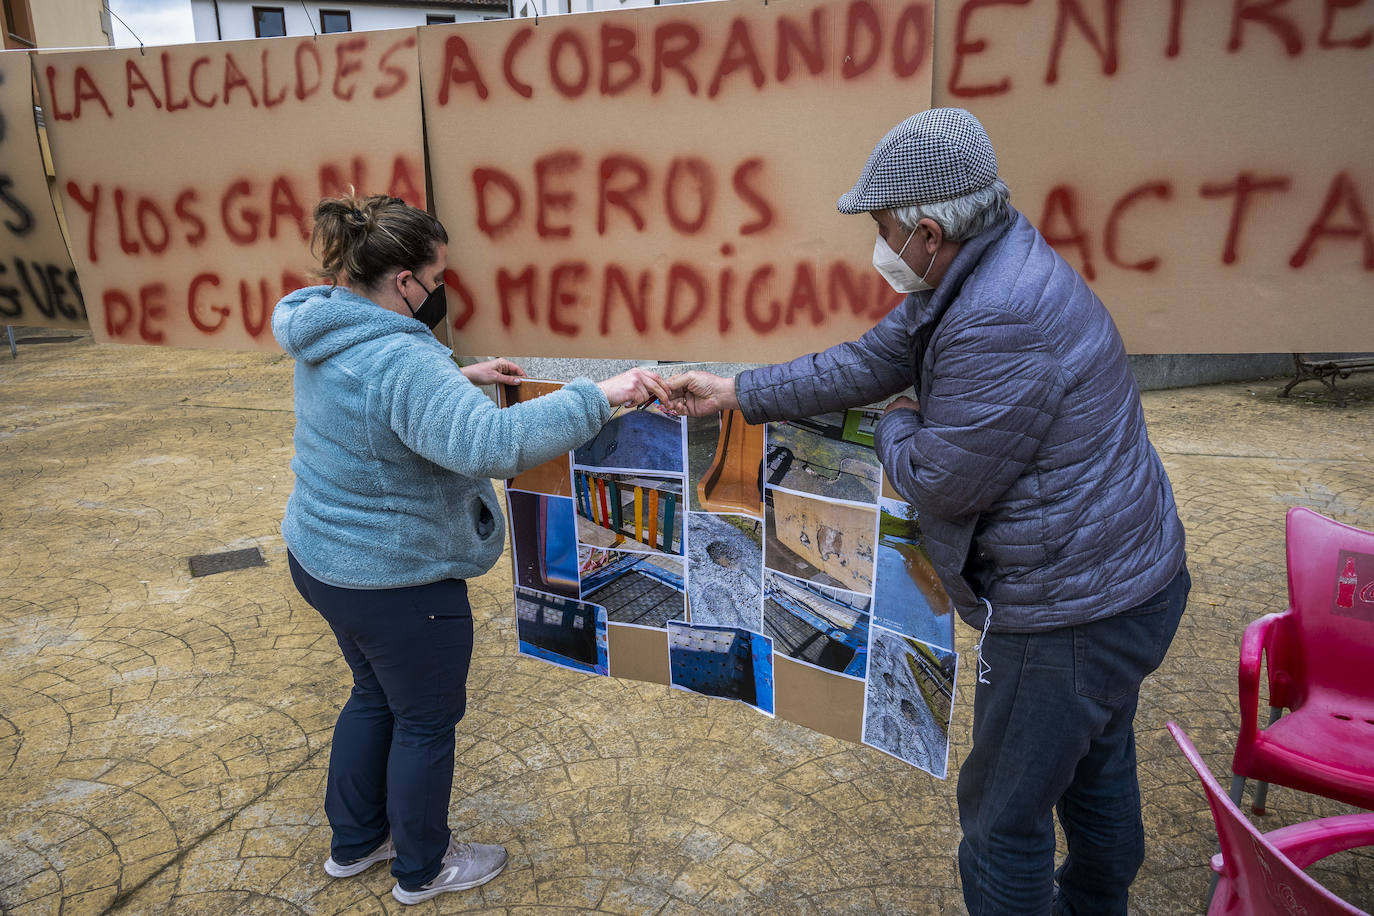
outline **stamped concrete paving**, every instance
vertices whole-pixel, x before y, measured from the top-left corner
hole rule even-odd
[[[329,844],[320,804],[332,726],[348,675],[325,625],[291,588],[277,527],[291,483],[290,363],[280,356],[104,347],[80,342],[22,347],[17,361],[0,354],[0,910],[7,914],[357,914],[398,911],[384,868],[335,882],[320,869]],[[460,726],[451,823],[463,835],[509,846],[509,870],[483,889],[435,898],[414,913],[586,914],[960,913],[953,787],[875,751],[824,737],[727,701],[697,698],[656,686],[576,674],[515,656],[509,562],[471,584],[478,629],[469,714]],[[1146,394],[1153,435],[1173,476],[1190,539],[1194,597],[1170,657],[1144,690],[1138,726],[1149,848],[1132,909],[1144,914],[1200,912],[1213,836],[1200,790],[1162,727],[1170,716],[1185,725],[1216,772],[1225,772],[1236,731],[1235,658],[1242,625],[1283,602],[1282,519],[1286,506],[1301,505],[1374,529],[1374,384],[1341,382],[1350,406],[1340,409],[1314,385],[1281,402],[1274,381]],[[1368,909],[1374,905],[1374,857],[1347,853],[1317,868],[1321,878]],[[968,751],[973,633],[962,627],[951,771]],[[192,580],[185,559],[193,554],[259,546],[268,565]],[[1274,789],[1265,828],[1348,809]]]

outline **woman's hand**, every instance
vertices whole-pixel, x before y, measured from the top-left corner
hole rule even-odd
[[[674,410],[691,416],[701,416],[729,410],[739,409],[734,380],[698,370],[694,370],[670,378],[667,383],[672,392]]]
[[[503,384],[518,385],[522,377],[526,377],[526,372],[517,364],[508,358],[496,358],[460,368],[462,372],[469,381],[476,385]]]
[[[596,384],[606,396],[612,408],[643,404],[656,400],[671,412],[671,394],[661,378],[656,374],[643,368],[635,368]]]

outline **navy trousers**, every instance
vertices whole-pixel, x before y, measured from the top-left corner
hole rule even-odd
[[[1141,681],[1160,665],[1180,622],[1191,583],[1186,567],[1159,593],[1133,609],[1101,621],[1028,634],[987,633],[981,649],[989,683],[976,684],[972,750],[959,771],[958,800],[963,837],[958,851],[965,903],[971,916],[1014,914],[1126,914],[1129,888],[1145,856],[1133,723]],[[1069,851],[1061,868],[1055,872],[1054,813],[1058,813]]]
[[[371,590],[341,588],[317,581],[288,553],[291,576],[301,594],[328,622],[353,673],[353,689],[335,723],[324,808],[333,832],[331,854],[338,863],[355,860],[374,850],[391,832],[397,853],[391,869],[403,889],[415,891],[438,875],[451,837],[447,822],[454,765],[455,727],[465,712],[467,678],[473,646],[473,623],[464,580],[448,580],[412,587]]]

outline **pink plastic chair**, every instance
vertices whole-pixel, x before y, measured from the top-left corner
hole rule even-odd
[[[1230,798],[1239,805],[1246,779],[1259,780],[1252,809],[1263,815],[1267,783],[1275,783],[1374,810],[1374,533],[1345,525],[1305,508],[1294,507],[1287,514],[1287,564],[1290,600],[1288,611],[1263,617],[1250,624],[1243,635],[1239,668],[1240,731],[1234,757]],[[1257,726],[1261,659],[1268,659],[1270,723],[1264,730]]]
[[[1333,914],[1369,916],[1321,886],[1301,869],[1337,852],[1374,844],[1374,814],[1354,814],[1309,821],[1266,833],[1259,832],[1225,793],[1185,733],[1172,721],[1166,726],[1203,783],[1220,842],[1222,852],[1211,859],[1211,869],[1220,877],[1207,912],[1209,916],[1225,914],[1304,914],[1310,916]]]

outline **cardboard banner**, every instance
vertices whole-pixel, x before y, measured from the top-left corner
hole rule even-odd
[[[938,5],[935,103],[970,108],[988,128],[1016,205],[1084,276],[1112,313],[1131,352],[1363,351],[1374,348],[1374,118],[1367,116],[1369,87],[1374,84],[1374,4],[1359,2],[1124,2],[1120,0],[942,0]]]
[[[868,218],[839,215],[835,200],[852,185],[875,141],[895,122],[929,105],[933,8],[930,0],[748,0],[529,20],[422,28],[420,54],[433,190],[439,217],[460,243],[449,248],[449,311],[458,352],[765,361],[788,357],[863,333],[898,300],[870,265],[874,228]]]
[[[34,117],[34,104],[29,52],[0,52],[0,227],[0,323],[18,326],[85,328],[88,324],[80,284],[53,207]]]
[[[944,779],[957,666],[952,608],[924,550],[916,511],[887,488],[871,439],[879,410],[851,410],[797,421],[750,426],[738,412],[693,419],[668,416],[652,408],[617,412],[590,443],[507,481],[506,494],[511,533],[519,653],[581,672],[645,680],[731,700],[836,737],[868,744]],[[556,391],[560,383],[529,381],[502,390],[502,406]]]
[[[39,55],[36,68],[73,248],[96,338],[110,342],[238,349],[276,349],[270,327],[271,311],[282,294],[314,281],[308,243],[313,207],[321,195],[390,193],[420,207],[426,205],[415,29],[175,46],[142,52],[136,49]]]

